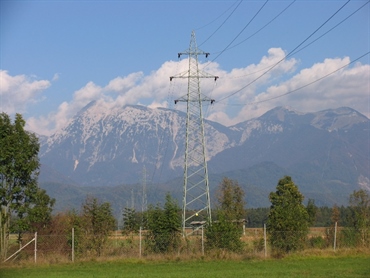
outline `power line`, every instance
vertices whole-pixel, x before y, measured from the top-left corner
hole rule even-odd
[[[352,16],[355,14],[365,6],[370,3],[370,1],[368,1],[360,7],[345,18],[334,26],[317,38],[311,42],[309,43],[305,46],[290,54],[292,55],[297,53],[304,49],[315,42],[340,25],[347,20]]]
[[[291,6],[297,1],[295,0],[294,0],[278,14],[267,23],[251,35],[245,39],[238,43],[223,50],[224,52],[233,48],[240,45],[241,44],[248,40],[261,31],[266,27],[269,25],[282,14]],[[213,52],[213,54],[217,54],[221,52],[222,51],[216,51],[218,52]]]
[[[202,46],[205,43],[220,29],[227,21],[233,14],[240,5],[241,4],[243,0],[240,0],[238,4],[229,15],[216,30],[204,41],[198,46]]]
[[[328,22],[341,10],[351,1],[349,0],[343,5],[332,15],[323,23],[312,33],[297,46],[284,57],[271,67],[258,77],[253,80],[238,90],[227,96],[219,100],[220,101],[222,101],[236,94],[252,84],[261,78],[270,71],[283,61],[290,56],[303,44],[317,32]]]
[[[265,2],[257,12],[252,18],[242,29],[234,38],[214,59],[210,62],[213,62],[228,49],[228,48],[242,33],[256,17],[261,11],[265,6],[269,0],[266,0]]]
[[[291,52],[291,56],[298,53],[299,52],[311,45],[315,42],[320,39],[324,36],[343,23],[359,11],[365,6],[370,3],[370,1],[368,1],[341,21],[327,31],[317,38],[311,42],[299,49],[292,53]],[[254,72],[243,75],[242,75],[235,77],[228,77],[231,78],[240,78],[252,75],[265,70],[269,69],[275,65],[271,65],[269,66]],[[234,45],[233,47],[229,48],[230,49],[238,45]],[[292,1],[295,2],[296,0]]]
[[[201,27],[195,28],[194,30],[196,31],[206,27],[216,21],[220,18],[232,8],[238,1],[235,1],[231,6],[220,15],[216,18],[210,22],[206,24]],[[244,1],[242,0],[239,2]]]

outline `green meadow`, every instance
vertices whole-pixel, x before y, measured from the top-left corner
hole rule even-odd
[[[117,277],[190,277],[194,278],[199,277],[266,277],[270,278],[277,277],[334,277],[338,278],[343,277],[370,277],[370,255],[348,255],[350,256],[310,257],[304,257],[294,256],[281,259],[217,260],[194,260],[178,261],[174,260],[168,261],[126,260],[104,261],[106,262],[93,261],[73,263],[41,265],[9,266],[4,265],[0,267],[0,277],[5,278],[20,278],[24,277],[47,278],[77,278],[108,277],[112,278]]]

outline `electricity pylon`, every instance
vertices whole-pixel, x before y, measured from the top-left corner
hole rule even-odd
[[[214,100],[204,96],[201,92],[200,83],[200,78],[212,78],[216,81],[219,76],[213,76],[207,73],[200,71],[198,65],[198,55],[205,55],[207,59],[209,54],[197,48],[194,30],[191,35],[191,39],[189,49],[184,52],[178,53],[178,59],[182,55],[188,55],[189,67],[187,71],[170,77],[170,82],[174,78],[181,78],[188,79],[188,90],[186,95],[176,100],[175,105],[179,102],[186,102],[187,106],[186,131],[185,151],[184,172],[183,197],[182,224],[183,235],[186,236],[199,229],[209,221],[211,221],[211,210],[208,175],[206,153],[206,145],[204,133],[204,126],[202,110],[202,102],[209,102],[213,104]],[[186,231],[186,227],[190,227],[193,223],[193,229],[189,232]]]
[[[142,194],[141,211],[143,215],[146,210],[147,210],[147,174],[145,165],[144,165],[142,173],[143,174],[142,181]]]

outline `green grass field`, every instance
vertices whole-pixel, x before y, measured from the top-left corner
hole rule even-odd
[[[170,261],[166,262],[162,261],[146,261],[142,260],[132,261],[119,261],[101,262],[95,261],[43,266],[10,267],[4,266],[0,267],[0,278],[20,278],[24,277],[47,278],[77,278],[109,277],[113,278],[118,277],[159,277],[163,278],[168,277],[223,277],[266,277],[270,278],[277,277],[334,277],[338,278],[343,277],[370,277],[370,256],[364,255],[350,255],[352,256],[312,257],[288,257],[283,259],[255,260],[247,260],[243,261],[239,260],[185,261]]]

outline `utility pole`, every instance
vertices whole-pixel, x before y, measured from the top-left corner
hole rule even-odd
[[[189,67],[187,71],[170,77],[170,82],[175,78],[182,78],[188,80],[188,90],[186,95],[180,98],[175,100],[175,105],[179,102],[186,102],[187,106],[186,131],[185,151],[184,172],[183,197],[182,224],[183,236],[186,236],[197,230],[202,228],[208,221],[211,222],[211,211],[209,187],[206,153],[206,147],[202,109],[202,102],[209,102],[212,104],[216,101],[202,95],[200,87],[200,78],[211,78],[217,80],[219,76],[213,76],[207,73],[200,71],[198,65],[198,56],[201,55],[209,56],[210,54],[201,50],[197,47],[194,30],[191,35],[191,39],[189,49],[178,54],[179,59],[183,55],[188,55]],[[190,227],[196,220],[196,226],[193,224],[193,229],[189,232],[186,231],[186,227]]]

